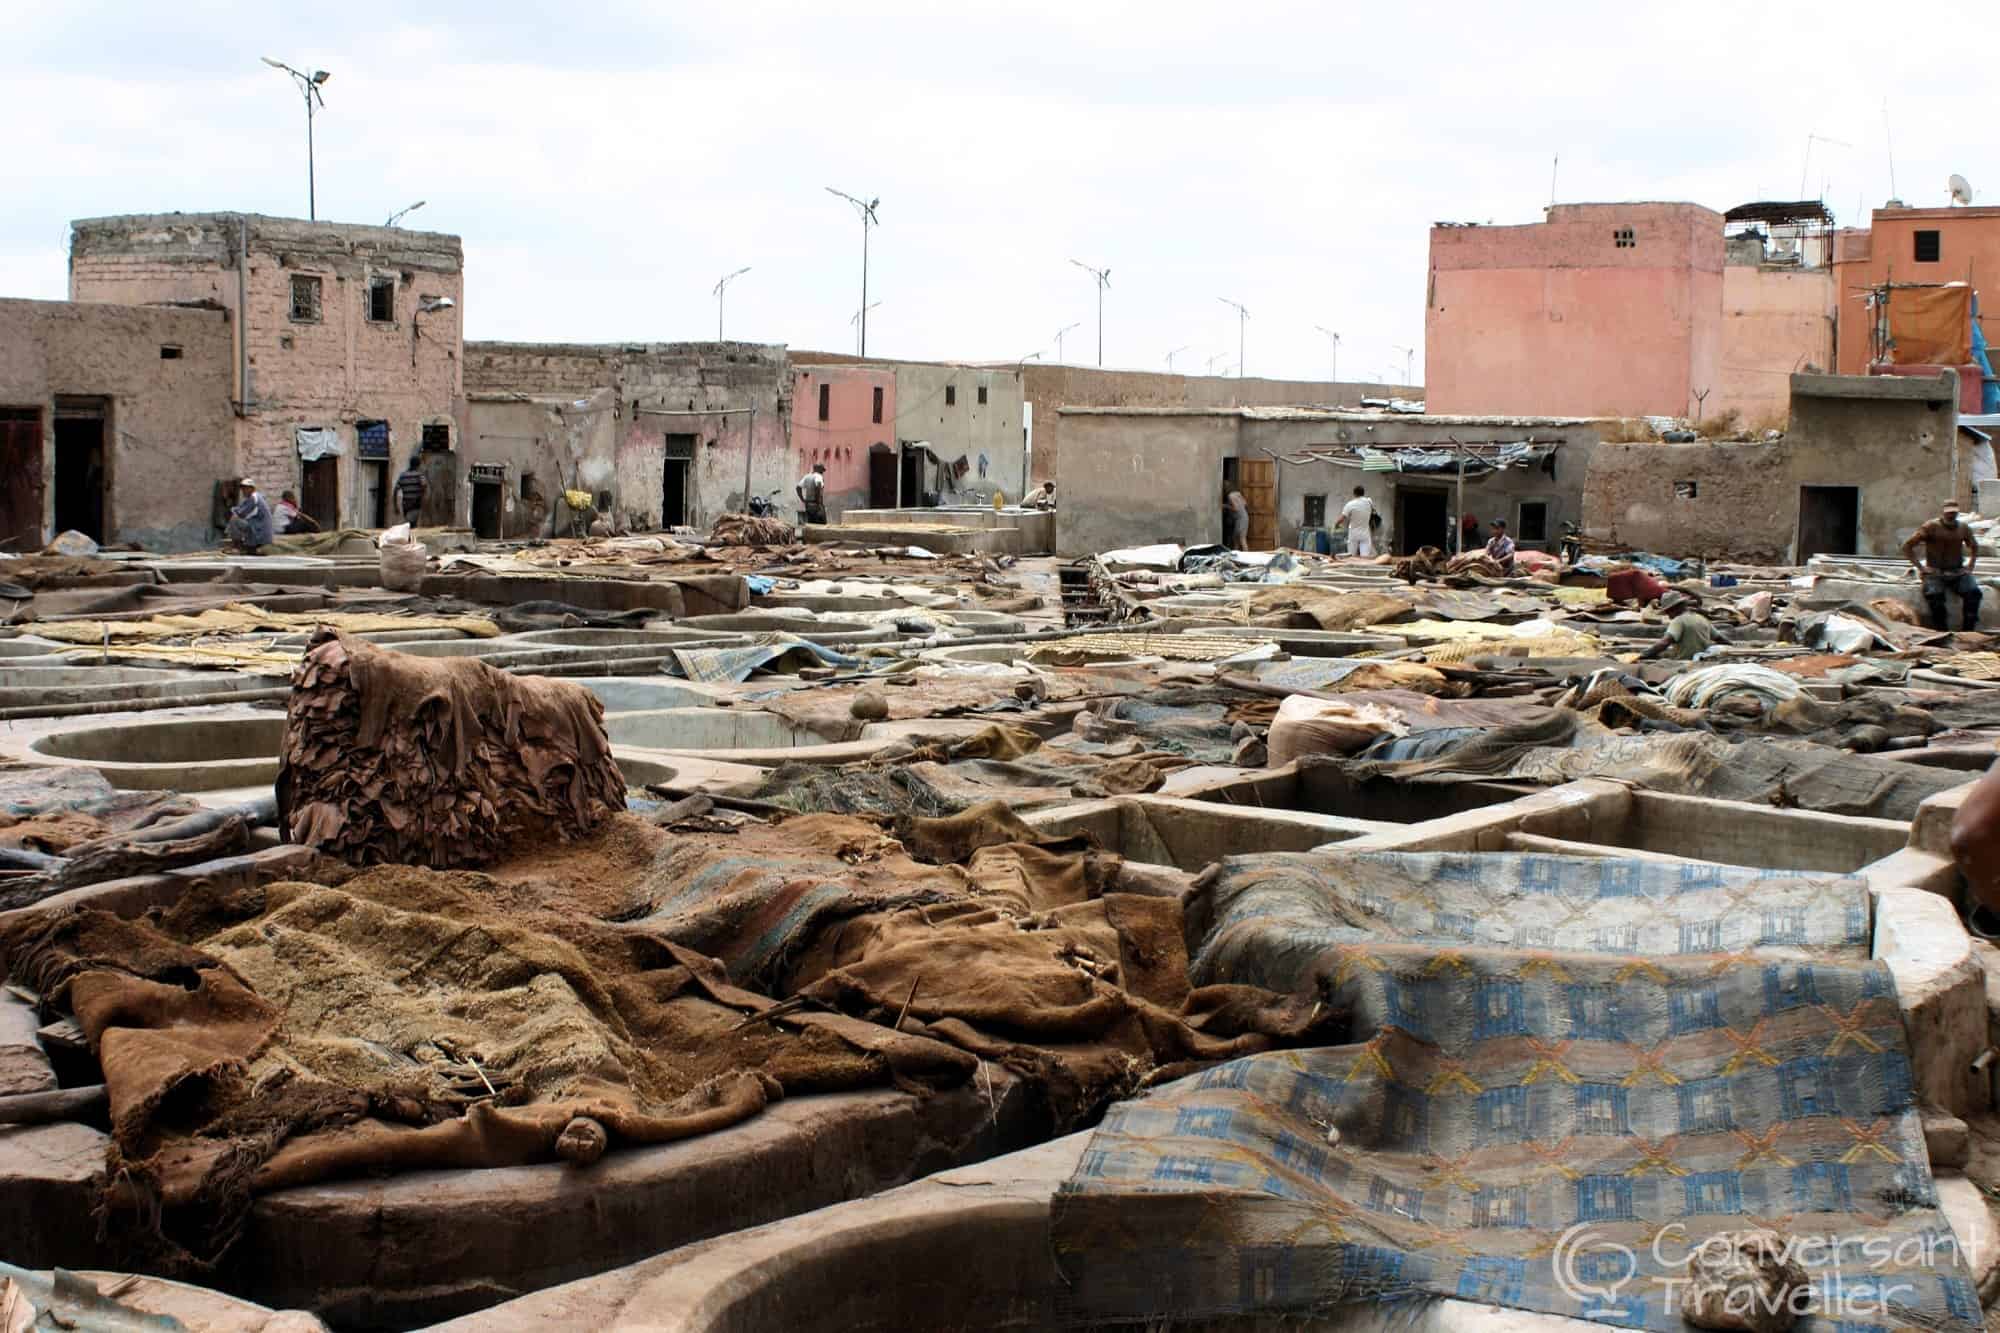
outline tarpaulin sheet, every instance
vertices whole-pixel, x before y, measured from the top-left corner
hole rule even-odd
[[[687,679],[702,683],[731,683],[744,681],[756,670],[818,666],[855,667],[860,660],[805,639],[786,634],[770,634],[748,645],[721,648],[669,649],[672,658]]]
[[[295,427],[295,437],[298,454],[302,461],[313,461],[339,456],[344,452],[337,431],[332,428]]]
[[[1964,365],[1971,361],[1971,312],[1972,288],[1958,284],[1934,287],[1893,287],[1886,305],[1891,344],[1890,359],[1898,365]]]
[[[1807,1267],[1821,1308],[1861,1325],[1976,1330],[1981,1304],[1931,1181],[1899,1010],[1888,970],[1867,960],[1869,893],[1862,879],[1625,860],[1525,855],[1322,852],[1231,858],[1199,883],[1187,906],[1194,981],[1255,984],[1353,1009],[1355,1045],[1239,1059],[1110,1110],[1056,1202],[1053,1227],[1066,1321],[1095,1324],[1321,1316],[1344,1303],[1449,1297],[1669,1332],[1685,1328],[1674,1296],[1684,1257],[1707,1235],[1767,1225],[1791,1236],[1882,1242],[1881,1262]]]

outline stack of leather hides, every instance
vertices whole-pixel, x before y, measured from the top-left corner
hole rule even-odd
[[[582,834],[624,806],[624,784],[604,733],[601,702],[581,686],[554,679],[511,676],[473,659],[433,659],[387,651],[335,630],[316,634],[295,672],[277,783],[280,822],[289,839],[357,864],[403,863],[445,868],[486,864],[522,837],[559,842]]]

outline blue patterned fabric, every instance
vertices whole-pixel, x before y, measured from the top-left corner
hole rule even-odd
[[[1196,983],[1242,982],[1301,992],[1353,1009],[1358,1045],[1251,1056],[1172,1084],[1108,1114],[1058,1201],[1054,1234],[1071,1318],[1081,1323],[1312,1313],[1355,1300],[1451,1296],[1634,1327],[1683,1329],[1674,1299],[1686,1256],[1706,1236],[1761,1226],[1842,1250],[1800,1250],[1819,1311],[1798,1328],[1978,1328],[1979,1302],[1934,1199],[1898,1006],[1887,970],[1867,961],[1868,894],[1860,879],[1604,858],[1332,852],[1231,858],[1197,888],[1187,919]]]

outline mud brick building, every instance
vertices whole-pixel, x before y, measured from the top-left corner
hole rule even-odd
[[[458,456],[462,414],[462,252],[459,237],[444,234],[220,212],[129,215],[79,220],[72,224],[69,286],[72,302],[141,306],[196,306],[225,312],[232,334],[233,463],[203,483],[226,488],[236,476],[249,475],[272,494],[291,488],[322,526],[378,526],[388,518],[388,488],[411,455],[420,454],[432,482],[425,522],[464,522],[469,505]]]

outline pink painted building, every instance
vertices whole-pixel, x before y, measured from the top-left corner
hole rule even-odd
[[[1722,214],[1688,202],[1551,205],[1544,222],[1521,226],[1440,225],[1432,229],[1426,317],[1426,401],[1431,412],[1586,416],[1695,415],[1699,394],[1719,387],[1724,250]]]
[[[816,463],[826,463],[826,503],[830,520],[837,522],[843,510],[862,508],[895,508],[899,506],[898,445],[896,434],[896,375],[893,366],[858,364],[814,364],[794,367],[792,445],[797,474],[802,475]]]

